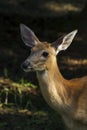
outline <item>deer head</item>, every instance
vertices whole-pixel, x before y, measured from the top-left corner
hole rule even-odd
[[[49,69],[49,67],[53,64],[55,64],[56,60],[56,56],[60,51],[65,50],[69,47],[71,43],[77,32],[77,30],[75,30],[68,34],[62,37],[61,37],[54,42],[53,43],[41,42],[39,40],[36,36],[32,30],[23,24],[21,24],[20,27],[22,39],[25,44],[26,45],[31,48],[31,52],[30,56],[26,59],[22,65],[23,70],[27,72],[30,71],[43,71],[47,69]]]

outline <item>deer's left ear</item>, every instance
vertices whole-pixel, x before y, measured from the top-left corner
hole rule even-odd
[[[59,38],[59,39],[52,43],[52,46],[55,47],[56,51],[56,54],[59,54],[57,53],[63,50],[66,50],[70,45],[71,44],[73,39],[75,36],[77,32],[77,30],[75,30],[70,33],[64,36]]]

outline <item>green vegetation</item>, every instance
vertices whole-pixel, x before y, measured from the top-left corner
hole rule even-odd
[[[50,109],[46,104],[42,98],[39,92],[38,93],[38,88],[30,83],[25,82],[23,78],[22,80],[21,78],[20,83],[16,83],[8,79],[0,78],[0,87],[2,87],[0,93],[0,118],[1,120],[0,125],[0,129],[4,130],[6,128],[7,130],[15,128],[13,129],[16,130],[30,130],[28,129],[35,130],[54,130],[59,129],[63,130],[64,129],[64,125],[61,120],[61,117],[55,112]]]

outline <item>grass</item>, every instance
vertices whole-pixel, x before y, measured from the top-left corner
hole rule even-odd
[[[4,130],[5,129],[10,130],[8,129],[21,130],[30,130],[28,129],[35,130],[53,130],[53,129],[55,130],[59,128],[61,130],[65,129],[64,128],[64,125],[61,120],[61,117],[55,112],[50,109],[46,104],[42,98],[40,94],[37,89],[37,87],[31,84],[27,83],[26,83],[22,78],[21,83],[16,83],[8,79],[0,78],[0,87],[2,87],[0,94],[0,100],[1,98],[0,107],[0,121],[1,119],[0,125],[0,129]],[[40,98],[42,99],[39,99]]]

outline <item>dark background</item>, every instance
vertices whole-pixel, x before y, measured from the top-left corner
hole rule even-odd
[[[78,29],[78,33],[70,47],[65,51],[60,53],[58,57],[58,64],[61,71],[61,72],[65,78],[69,79],[83,76],[87,74],[87,41],[86,43],[87,37],[87,4],[86,0],[52,0],[1,0],[0,3],[0,87],[4,87],[3,83],[4,84],[11,87],[12,86],[12,82],[19,84],[21,80],[32,83],[33,84],[39,86],[36,77],[35,73],[25,73],[22,71],[20,66],[22,62],[26,59],[30,52],[30,49],[26,47],[23,43],[21,39],[19,26],[21,22],[22,23],[25,24],[30,27],[41,41],[45,41],[52,42],[62,35],[66,34],[74,30],[74,29]],[[35,112],[39,110],[43,110],[43,106],[45,107],[44,108],[48,114],[45,118],[42,114],[32,115],[32,118],[27,118],[28,114],[24,114],[27,124],[24,121],[24,126],[26,125],[26,128],[22,126],[23,122],[22,123],[23,120],[20,115],[16,117],[14,112],[13,117],[11,113],[11,112],[7,110],[7,106],[6,105],[7,115],[3,110],[3,106],[2,108],[0,113],[1,113],[0,119],[1,121],[1,125],[0,123],[1,130],[5,130],[4,129],[8,130],[12,129],[17,130],[17,129],[24,130],[40,130],[54,130],[58,129],[63,130],[64,128],[61,124],[60,118],[59,115],[57,120],[56,117],[57,119],[57,114],[48,107],[44,101],[38,89],[36,92],[38,96],[34,96],[34,98],[31,96],[29,100],[33,102],[38,102],[36,104],[32,103],[30,104],[31,112],[34,108]],[[10,81],[9,86],[6,80],[7,79]],[[7,121],[9,117],[10,115],[11,120]],[[14,124],[10,127],[10,122]],[[57,121],[58,119],[60,120],[55,122],[54,117]],[[16,127],[14,122],[17,120],[16,125]],[[44,124],[48,121],[47,125]],[[2,113],[5,113],[3,114],[3,119],[2,117]],[[3,78],[3,82],[2,84],[2,80]],[[34,100],[32,101],[32,97]],[[13,111],[15,111],[15,107],[14,109]],[[52,118],[51,120],[50,122],[50,118]],[[6,119],[5,123],[4,119]],[[59,123],[57,127],[57,125],[59,121]],[[2,101],[1,104],[3,103]],[[11,107],[12,109],[12,104]]]

